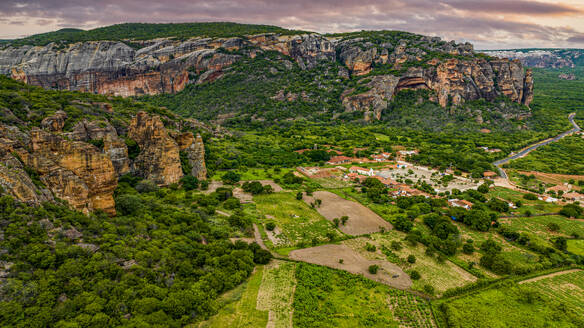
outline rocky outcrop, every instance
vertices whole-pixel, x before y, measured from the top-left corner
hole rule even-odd
[[[392,75],[382,75],[373,77],[367,85],[370,88],[368,92],[352,95],[354,89],[350,89],[342,95],[342,101],[343,105],[347,111],[360,111],[365,112],[365,119],[380,119],[382,111],[386,108],[388,103],[392,98],[401,79]]]
[[[205,162],[205,153],[203,141],[201,136],[198,133],[195,139],[192,132],[186,132],[177,136],[176,140],[178,144],[180,150],[186,154],[189,164],[192,168],[190,174],[200,180],[205,180],[207,177],[207,172]]]
[[[134,173],[144,178],[151,180],[160,185],[165,186],[178,182],[183,175],[180,158],[179,147],[174,139],[170,137],[162,121],[159,116],[151,116],[144,112],[139,112],[133,119],[128,130],[128,138],[133,139],[140,146],[140,153],[133,163],[132,169]]]
[[[514,61],[502,60],[488,61],[484,59],[461,60],[455,58],[442,61],[436,61],[429,63],[428,67],[412,67],[399,76],[387,75],[373,77],[370,82],[366,84],[369,90],[354,96],[349,89],[341,98],[346,111],[352,111],[359,110],[368,113],[370,110],[375,118],[379,119],[383,110],[387,107],[387,103],[398,91],[406,89],[425,89],[432,90],[436,96],[439,104],[444,107],[450,104],[459,105],[469,100],[484,99],[491,101],[501,94],[505,95],[515,102],[529,105],[533,99],[533,78],[530,70],[524,71],[520,63]]]
[[[41,127],[50,131],[57,132],[61,132],[63,128],[65,125],[65,121],[67,117],[67,114],[63,111],[57,111],[54,115],[44,118],[41,122]]]
[[[115,206],[113,198],[113,192],[117,185],[117,176],[112,163],[107,156],[103,154],[95,147],[85,142],[69,141],[58,135],[39,129],[33,129],[30,133],[30,152],[23,149],[17,151],[25,165],[37,172],[41,180],[53,193],[57,197],[68,201],[71,206],[79,210],[86,212],[100,209],[111,215],[115,214]]]
[[[141,41],[142,49],[136,50],[122,42],[96,41],[72,44],[64,50],[53,44],[42,47],[26,46],[15,48],[9,46],[0,51],[0,73],[46,88],[76,90],[125,96],[178,92],[189,83],[202,83],[215,81],[225,74],[226,68],[244,56],[254,57],[261,51],[277,51],[292,58],[302,70],[316,67],[319,61],[339,61],[344,65],[339,68],[338,76],[344,78],[369,74],[379,67],[384,68],[384,82],[374,77],[369,85],[369,91],[356,95],[349,90],[340,98],[347,111],[361,110],[372,114],[367,116],[377,118],[395,92],[405,89],[428,89],[434,92],[434,97],[442,106],[457,105],[469,100],[482,99],[492,100],[502,94],[513,101],[529,105],[533,96],[533,80],[530,71],[525,72],[520,62],[506,59],[487,59],[476,55],[470,43],[446,42],[436,37],[421,36],[403,32],[380,31],[375,37],[327,37],[316,33],[297,35],[264,34],[242,37],[212,39],[208,38],[195,38],[184,41],[164,39]],[[296,99],[294,95],[281,92],[274,99],[291,100]],[[387,86],[389,74],[400,78],[394,87],[394,77]],[[291,68],[292,64],[284,65]]]

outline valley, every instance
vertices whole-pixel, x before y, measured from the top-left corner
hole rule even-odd
[[[69,29],[0,42],[0,327],[488,327],[581,327],[584,261],[584,141],[580,127],[584,122],[583,71],[578,51],[550,49],[519,55],[521,61],[495,57],[509,52],[476,52],[473,45],[414,33],[389,30],[336,33],[320,33],[262,25],[224,23],[137,24],[131,23],[86,30]]]

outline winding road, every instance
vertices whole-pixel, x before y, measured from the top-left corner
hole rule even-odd
[[[556,142],[568,135],[581,131],[581,128],[575,123],[574,118],[577,113],[571,113],[568,118],[573,127],[572,129],[564,132],[555,137],[542,141],[527,147],[515,154],[513,154],[503,159],[496,161],[492,164],[497,167],[499,174],[503,179],[508,180],[508,177],[506,173],[501,167],[502,165],[507,163],[512,160],[525,156],[532,151],[540,147],[551,143]]]

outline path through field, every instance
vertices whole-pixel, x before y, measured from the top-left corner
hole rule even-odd
[[[538,281],[544,279],[553,277],[574,272],[583,271],[580,269],[568,269],[570,270],[561,271],[545,275],[544,275],[529,279],[518,282],[518,284],[522,284],[527,283]]]

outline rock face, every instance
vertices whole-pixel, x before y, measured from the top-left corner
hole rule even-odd
[[[164,186],[179,182],[183,175],[180,158],[179,147],[174,139],[170,137],[159,116],[150,116],[144,112],[139,112],[134,118],[129,127],[128,138],[135,140],[140,148],[140,153],[134,161],[132,170],[137,174],[158,184]]]
[[[87,91],[96,93],[129,96],[178,92],[189,83],[211,82],[222,77],[227,68],[243,56],[255,57],[261,51],[277,51],[292,58],[303,69],[315,68],[319,61],[341,62],[338,77],[345,78],[369,74],[378,67],[390,68],[393,73],[383,74],[381,78],[372,78],[367,92],[355,95],[349,90],[343,94],[341,100],[347,111],[365,111],[368,118],[379,118],[382,111],[395,93],[404,89],[428,89],[433,91],[434,97],[442,106],[461,104],[468,100],[483,99],[492,100],[502,94],[514,101],[528,106],[533,96],[533,80],[530,71],[524,72],[521,62],[507,59],[488,59],[476,55],[472,45],[468,43],[445,42],[438,38],[397,32],[397,37],[377,43],[376,38],[352,37],[328,37],[318,34],[289,35],[265,34],[242,37],[213,39],[209,38],[195,38],[184,41],[162,39],[141,42],[143,47],[137,51],[123,42],[97,41],[72,44],[63,50],[52,44],[42,47],[24,46],[17,48],[9,46],[0,51],[0,73],[44,88]],[[46,122],[47,126],[53,124],[56,130],[59,126],[58,116]],[[281,98],[291,98],[282,94]]]
[[[191,171],[191,175],[201,180],[205,180],[207,176],[207,172],[205,163],[204,159],[205,157],[205,153],[203,141],[201,136],[197,133],[196,139],[191,132],[186,132],[177,136],[176,140],[179,146],[180,151],[185,152],[190,165],[192,167]]]
[[[40,179],[53,193],[57,197],[68,201],[71,206],[85,212],[101,209],[111,215],[115,214],[115,206],[113,198],[113,192],[117,185],[117,177],[112,163],[107,156],[103,154],[95,147],[87,143],[76,141],[67,141],[60,136],[40,129],[33,129],[30,133],[30,153],[22,149],[16,150],[24,164],[38,172]]]

